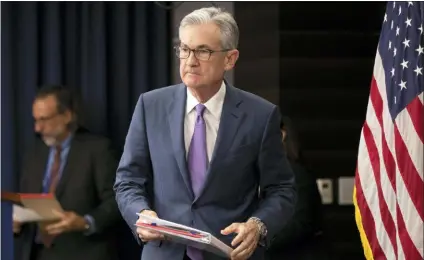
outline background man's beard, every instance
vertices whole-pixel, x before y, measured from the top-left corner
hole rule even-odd
[[[42,138],[45,144],[50,147],[51,146],[53,146],[57,144],[57,139],[55,137],[47,136],[49,137],[43,136]]]

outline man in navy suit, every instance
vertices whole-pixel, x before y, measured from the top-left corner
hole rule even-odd
[[[235,249],[231,255],[231,259],[264,259],[265,247],[270,244],[274,236],[282,229],[293,212],[295,200],[294,177],[282,147],[279,112],[277,107],[264,99],[231,86],[224,79],[224,73],[234,67],[239,55],[237,48],[239,32],[236,22],[230,14],[214,7],[197,10],[187,15],[181,22],[179,31],[180,43],[175,49],[180,61],[180,73],[183,83],[151,91],[141,95],[136,106],[117,173],[115,186],[116,198],[121,212],[137,238],[145,243],[142,255],[143,260],[157,260],[182,259],[200,260],[223,259],[216,255],[167,240],[158,234],[134,226],[138,218],[136,213],[141,212],[209,232]]]

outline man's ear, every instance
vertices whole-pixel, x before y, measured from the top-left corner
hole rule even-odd
[[[66,118],[66,122],[69,123],[71,122],[74,115],[73,114],[70,110],[66,110],[64,113],[64,114]]]
[[[228,51],[228,52],[225,63],[225,68],[224,66],[225,71],[229,71],[229,70],[233,69],[239,57],[239,52],[236,48],[235,50]]]

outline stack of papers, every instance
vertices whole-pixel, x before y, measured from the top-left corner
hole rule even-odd
[[[215,237],[211,234],[203,231],[179,224],[143,214],[137,213],[139,215],[139,219],[135,225],[138,227],[146,228],[146,229],[154,231],[164,235],[169,238],[173,241],[179,243],[185,244],[185,245],[208,251],[223,257],[230,257],[231,253],[233,249]]]
[[[24,223],[27,222],[31,222],[52,221],[57,220],[60,218],[53,212],[56,211],[62,212],[63,210],[61,206],[53,194],[40,194],[18,193],[14,193],[2,192],[2,199],[14,203],[13,208],[13,220]]]
[[[25,208],[18,205],[13,205],[13,220],[22,223],[43,221],[43,217],[35,211],[31,209]]]

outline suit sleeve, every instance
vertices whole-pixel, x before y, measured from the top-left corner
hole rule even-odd
[[[152,173],[149,149],[145,124],[145,115],[143,101],[143,95],[141,95],[136,105],[127,135],[122,156],[116,174],[116,179],[114,187],[119,208],[125,220],[131,229],[138,242],[141,243],[137,236],[136,229],[134,225],[138,218],[137,213],[145,209],[151,209],[149,194],[149,186],[152,182]]]
[[[32,148],[27,151],[25,151],[22,160],[22,165],[20,168],[20,173],[18,185],[17,190],[17,192],[24,193],[30,192],[28,189],[28,184],[29,180],[28,179],[30,175],[28,174],[32,172],[29,170],[30,164],[30,154],[33,154],[37,151],[31,147]],[[16,234],[14,232],[14,236],[16,240],[21,238],[23,233],[26,233],[30,231],[29,229],[30,229],[31,224],[27,223],[22,223],[20,232]],[[21,245],[22,242],[15,241],[15,246],[17,245]],[[31,225],[34,226],[36,225]]]
[[[253,216],[261,219],[266,226],[268,231],[265,244],[270,245],[271,241],[275,236],[286,224],[293,214],[296,200],[296,195],[294,179],[294,175],[288,161],[283,149],[281,132],[279,126],[279,113],[277,108],[275,107],[268,119],[263,136],[258,161],[258,165],[260,177],[260,187],[262,200],[259,207]]]
[[[94,175],[96,191],[100,201],[100,205],[88,214],[94,219],[95,229],[95,233],[100,233],[114,225],[120,220],[120,214],[114,196],[113,186],[115,178],[115,173],[117,166],[117,159],[109,141],[107,140],[103,140],[95,145],[94,160],[93,164],[94,166]]]

